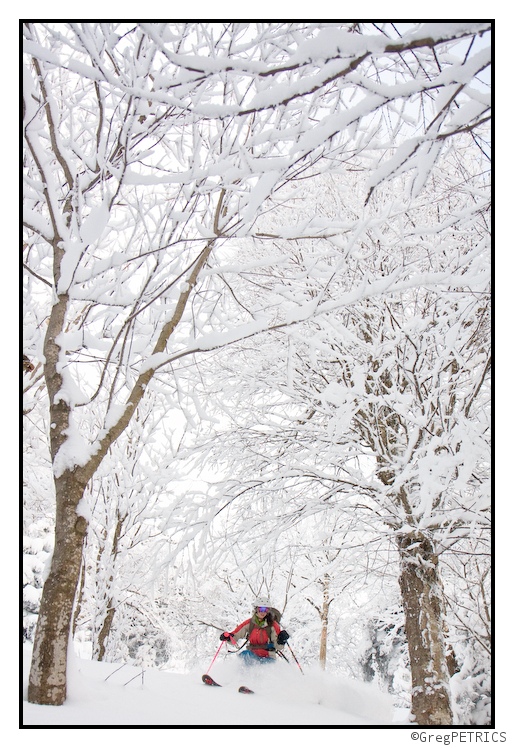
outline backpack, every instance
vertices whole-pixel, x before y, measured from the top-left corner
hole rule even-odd
[[[281,616],[282,614],[276,609],[272,607],[269,608],[269,609],[275,621],[280,624]]]

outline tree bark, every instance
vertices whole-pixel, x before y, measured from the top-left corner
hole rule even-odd
[[[28,702],[47,705],[61,705],[66,698],[66,675],[67,655],[74,601],[80,575],[83,542],[87,529],[87,521],[76,513],[77,506],[85,487],[76,482],[72,472],[68,472],[55,481],[57,512],[56,517],[55,546],[49,574],[43,588],[40,610],[36,629],[28,691]]]
[[[417,530],[399,537],[398,541],[400,556],[400,576],[399,580],[405,614],[405,625],[409,651],[412,679],[412,711],[417,725],[432,726],[453,724],[449,685],[449,676],[445,652],[443,629],[443,616],[442,589],[438,568],[438,558],[429,539]]]

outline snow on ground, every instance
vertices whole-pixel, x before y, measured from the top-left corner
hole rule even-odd
[[[133,666],[106,663],[74,658],[70,664],[68,680],[68,697],[64,705],[57,707],[35,705],[27,703],[27,687],[31,650],[24,648],[23,726],[81,726],[85,727],[106,726],[130,727],[135,726],[190,727],[221,726],[261,727],[266,726],[369,726],[409,725],[406,715],[396,715],[390,697],[369,684],[343,678],[318,670],[306,670],[303,676],[297,666],[280,662],[245,669],[236,659],[216,660],[210,673],[224,688],[209,687],[202,683],[201,676],[209,665],[202,665],[185,675],[153,669],[146,670],[142,684],[141,669]],[[253,695],[240,694],[237,689],[242,684],[256,690]]]

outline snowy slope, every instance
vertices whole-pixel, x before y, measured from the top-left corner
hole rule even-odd
[[[408,724],[407,720],[394,723],[395,715],[390,698],[372,686],[356,681],[340,678],[318,670],[301,672],[297,667],[281,662],[250,671],[242,669],[236,659],[216,661],[210,673],[224,688],[205,686],[201,680],[202,669],[186,674],[146,670],[142,686],[140,669],[128,665],[115,672],[119,665],[75,658],[70,666],[68,699],[62,707],[50,707],[27,704],[26,688],[30,663],[30,649],[24,651],[24,683],[23,724],[27,726],[174,726],[183,727],[222,726],[367,726]],[[238,685],[247,685],[257,691],[252,696],[237,693]]]

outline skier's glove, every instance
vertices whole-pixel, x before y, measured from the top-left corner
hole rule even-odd
[[[289,634],[285,630],[281,630],[278,635],[277,638],[277,643],[280,645],[284,645],[289,638]]]
[[[231,637],[231,634],[225,632],[220,635],[220,640],[223,641],[230,641]]]

